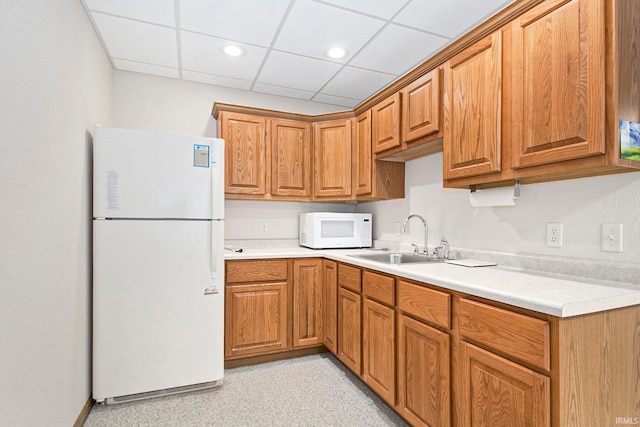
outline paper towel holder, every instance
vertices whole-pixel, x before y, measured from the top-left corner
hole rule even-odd
[[[521,183],[521,179],[517,178],[515,179],[514,190],[514,198],[519,198],[520,196]],[[476,192],[476,186],[475,184],[470,186],[470,192],[472,193]]]

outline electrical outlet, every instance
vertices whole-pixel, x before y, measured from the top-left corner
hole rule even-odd
[[[260,232],[263,236],[264,235],[268,234],[268,223],[261,223],[260,226]]]
[[[612,252],[623,252],[623,224],[602,224],[601,251]]]
[[[546,244],[549,247],[555,247],[560,248],[562,247],[563,233],[563,223],[547,223]]]
[[[401,234],[401,223],[399,222],[394,222],[394,232],[395,236],[400,236]]]

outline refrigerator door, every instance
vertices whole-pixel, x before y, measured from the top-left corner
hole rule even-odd
[[[123,220],[94,220],[93,361],[93,397],[98,401],[110,398],[215,381],[223,378],[224,320],[224,272],[219,266],[215,279],[211,278],[211,261],[222,262],[212,256],[210,236],[223,233],[223,221]]]
[[[223,141],[218,139],[174,135],[96,126],[94,133],[94,178],[93,182],[94,202],[94,218],[168,218],[203,219],[220,218],[224,208],[223,200],[217,199],[222,205],[212,209],[213,203],[212,196],[223,190],[223,172],[224,164]]]

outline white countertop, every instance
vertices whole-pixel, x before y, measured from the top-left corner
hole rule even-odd
[[[351,264],[465,293],[559,317],[568,317],[635,305],[640,305],[640,286],[624,283],[595,280],[565,276],[501,266],[471,268],[444,263],[427,263],[394,265],[377,262],[351,256],[357,254],[382,253],[378,250],[351,249],[313,250],[301,247],[289,247],[291,248],[245,249],[241,253],[225,251],[225,260],[280,258],[322,257]]]

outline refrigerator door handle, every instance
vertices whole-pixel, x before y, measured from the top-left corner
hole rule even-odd
[[[210,221],[211,231],[211,279],[218,279],[218,258],[223,255],[218,252],[218,248],[222,248],[223,246],[219,240],[221,236],[219,232],[220,222],[218,221],[212,220]]]
[[[213,140],[211,144],[211,219],[224,219],[224,142],[221,140]]]

